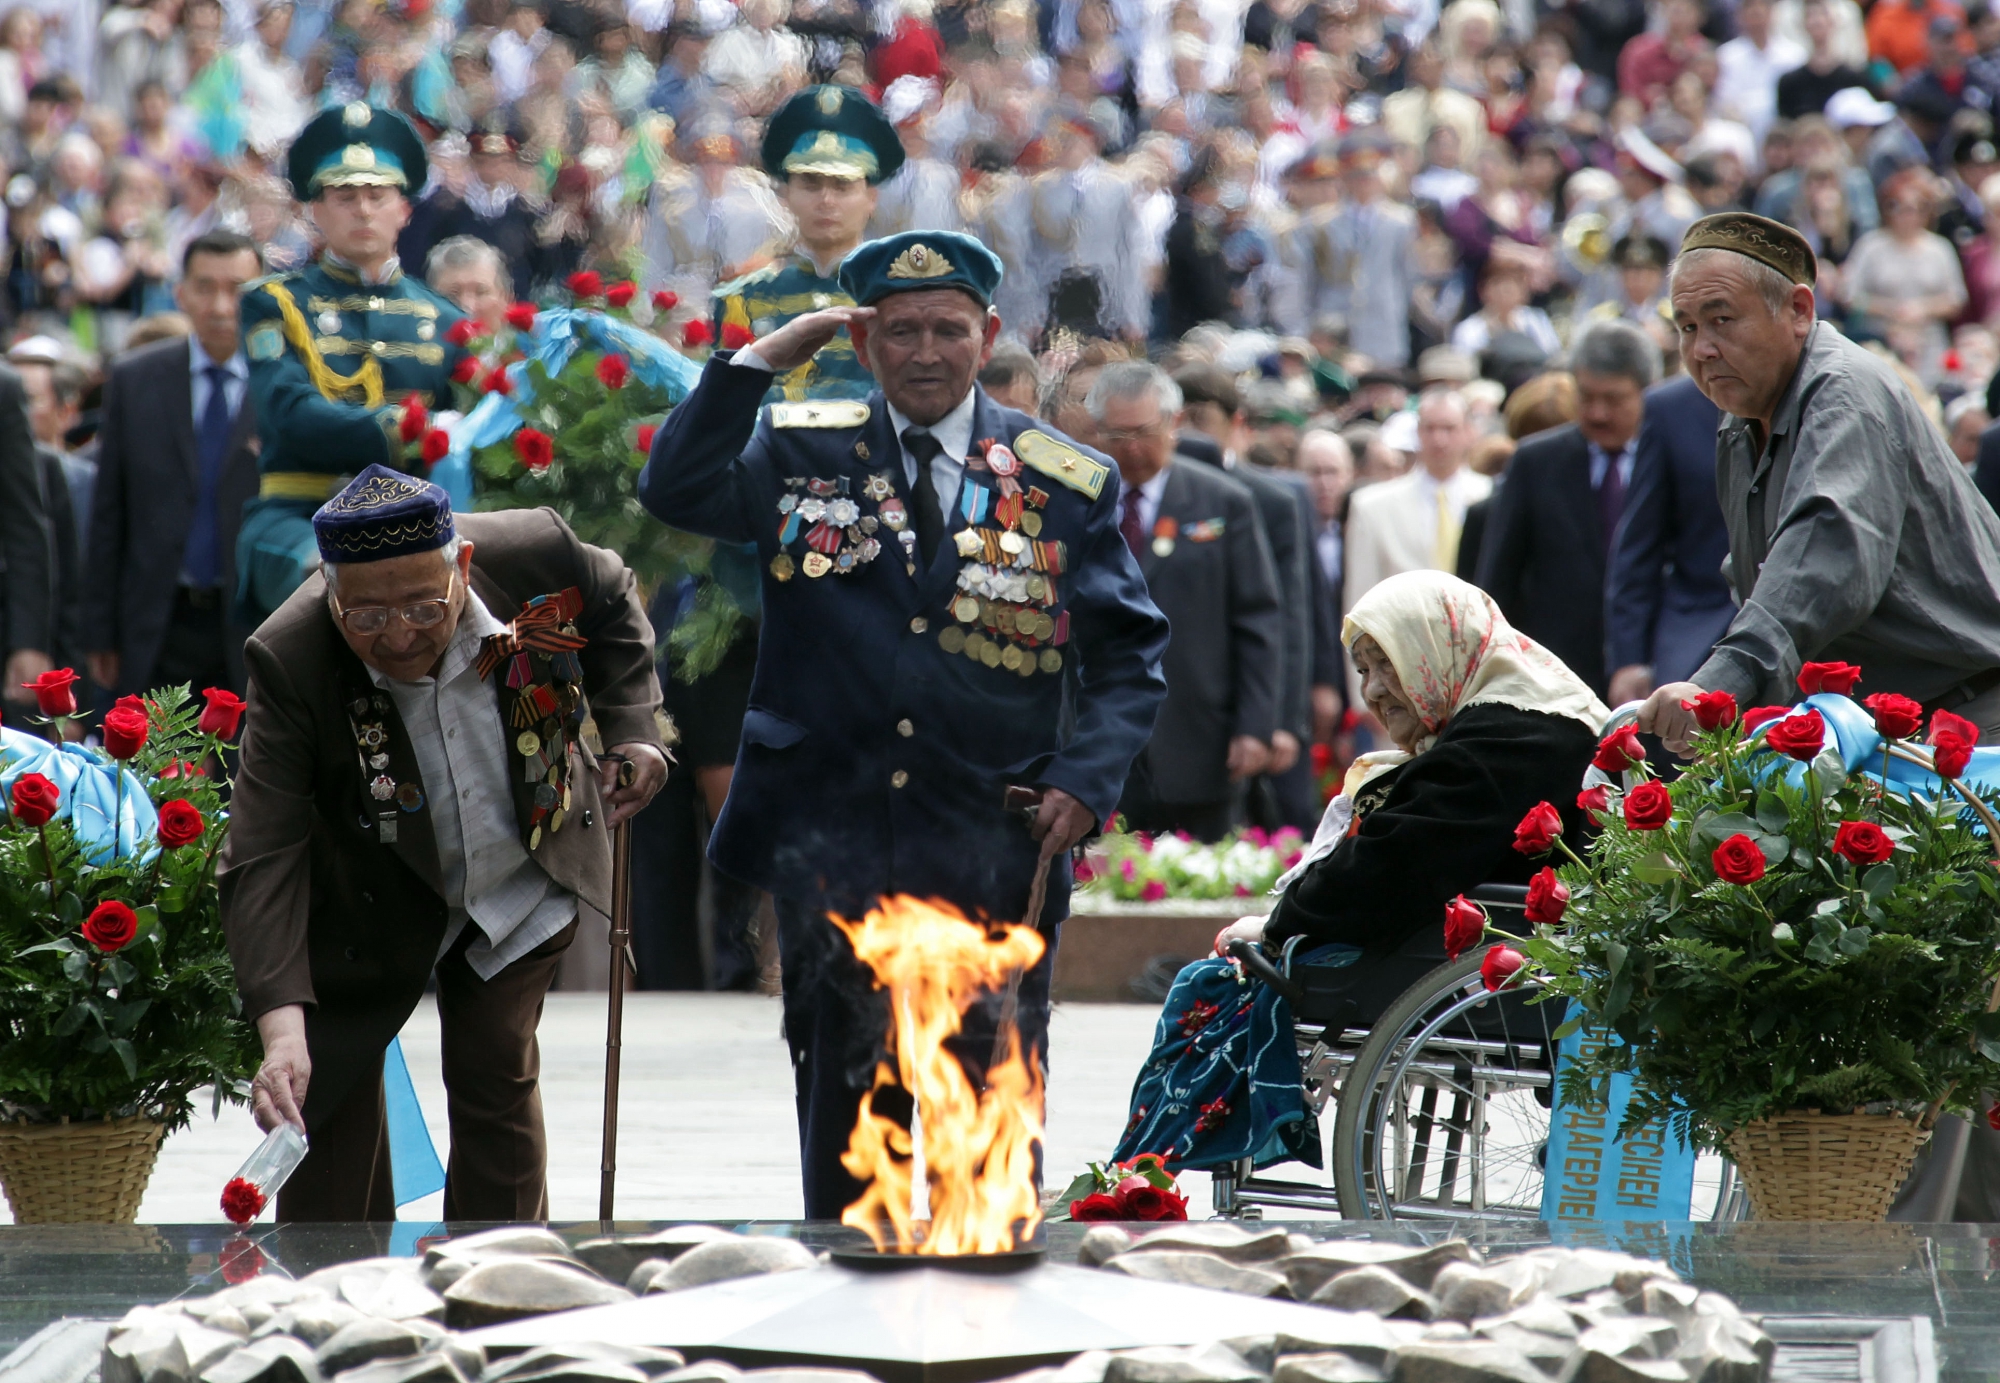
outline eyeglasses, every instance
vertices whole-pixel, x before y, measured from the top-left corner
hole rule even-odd
[[[454,566],[449,579],[445,597],[414,602],[397,607],[382,605],[367,605],[350,608],[342,607],[336,595],[334,602],[336,616],[347,632],[363,637],[378,635],[386,631],[393,615],[409,628],[420,630],[434,628],[442,622],[448,613],[452,594],[459,574]]]
[[[1166,423],[1162,420],[1140,428],[1124,429],[1099,429],[1098,436],[1101,443],[1106,447],[1118,445],[1126,442],[1148,440],[1162,436],[1166,430]]]

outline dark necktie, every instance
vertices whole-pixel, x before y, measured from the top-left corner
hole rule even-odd
[[[189,584],[196,589],[211,589],[221,584],[222,574],[217,496],[220,478],[226,460],[234,422],[229,403],[227,384],[231,376],[224,367],[211,364],[204,369],[210,390],[197,426],[198,489],[195,508],[185,549],[183,565]]]
[[[1606,468],[1597,490],[1597,501],[1603,549],[1609,555],[1624,506],[1625,485],[1620,468],[1621,453],[1606,453]]]
[[[1126,489],[1121,501],[1120,533],[1136,560],[1141,557],[1144,540],[1144,534],[1141,522],[1140,507],[1143,498],[1142,491],[1135,485]]]
[[[905,450],[916,462],[916,476],[913,488],[913,515],[920,551],[922,565],[927,569],[932,563],[943,534],[944,521],[930,463],[943,452],[942,444],[930,433],[913,426],[901,433],[901,441]]]

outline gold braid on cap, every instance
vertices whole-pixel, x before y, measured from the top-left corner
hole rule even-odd
[[[1816,281],[1816,257],[1805,238],[1788,226],[1749,213],[1731,212],[1705,217],[1689,228],[1680,245],[1680,254],[1699,249],[1723,249],[1748,257],[1780,273],[1792,283],[1812,287]]]

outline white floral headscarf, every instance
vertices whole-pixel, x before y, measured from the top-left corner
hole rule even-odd
[[[1452,717],[1469,705],[1494,703],[1576,719],[1597,734],[1611,713],[1580,678],[1548,650],[1511,627],[1489,594],[1444,572],[1425,570],[1395,575],[1375,585],[1358,600],[1343,622],[1342,641],[1350,649],[1361,633],[1371,636],[1387,655],[1425,730],[1414,753],[1429,750]],[[1353,796],[1365,783],[1408,761],[1414,755],[1395,747],[1362,754],[1349,766],[1341,793],[1330,802],[1310,848],[1273,888],[1278,893],[1315,860],[1331,852],[1348,833],[1353,821]]]

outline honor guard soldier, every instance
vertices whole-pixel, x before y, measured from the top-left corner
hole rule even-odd
[[[836,273],[841,263],[861,242],[877,206],[879,185],[901,168],[906,155],[894,128],[874,101],[850,88],[823,84],[798,92],[770,119],[761,148],[761,161],[797,224],[797,244],[783,259],[715,290],[715,340],[726,346],[769,334],[804,313],[853,305]],[[875,386],[851,339],[838,332],[814,356],[772,380],[770,399],[864,398]]]
[[[306,125],[290,149],[287,168],[294,194],[306,204],[327,246],[317,262],[246,285],[242,302],[244,341],[261,440],[259,496],[246,509],[238,547],[238,607],[243,623],[253,625],[277,608],[319,562],[310,516],[352,476],[373,462],[401,469],[403,447],[397,430],[404,401],[414,393],[428,409],[449,404],[451,371],[465,352],[447,338],[462,314],[445,299],[403,273],[394,248],[411,212],[407,194],[422,189],[428,171],[423,144],[404,116],[357,101],[323,112]]]
[[[709,845],[718,869],[776,895],[787,1033],[795,1064],[807,1217],[836,1218],[864,1189],[840,1164],[887,1025],[864,973],[826,914],[856,917],[886,894],[943,899],[971,917],[1033,922],[1052,943],[1018,990],[1018,1020],[1023,1047],[1044,1057],[1056,928],[1067,913],[1070,875],[1059,855],[1109,819],[1132,761],[1146,743],[1166,687],[1160,669],[1168,630],[1119,531],[1116,473],[1107,458],[992,400],[975,382],[1002,324],[990,306],[1002,264],[974,238],[951,232],[911,232],[863,244],[840,267],[840,284],[858,305],[804,315],[739,352],[719,352],[658,433],[640,485],[642,503],[666,523],[731,543],[754,543],[763,569],[763,629],[734,781]],[[779,402],[757,409],[772,376],[796,367],[845,328],[882,387],[863,400]],[[997,998],[966,1015],[963,1061],[982,1068],[1002,1007]],[[1039,861],[1054,861],[1041,914],[1024,919]],[[1010,787],[1039,796],[1031,824],[1007,804]]]

